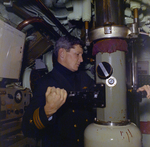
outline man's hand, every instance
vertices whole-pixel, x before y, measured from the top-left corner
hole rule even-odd
[[[52,87],[48,87],[46,93],[45,92],[46,99],[46,103],[44,107],[45,112],[47,116],[48,117],[52,116],[65,102],[67,97],[67,93],[66,90],[58,88]]]
[[[138,88],[137,91],[138,92],[142,91],[146,91],[147,92],[147,96],[146,96],[149,100],[150,98],[150,86],[149,85],[145,85],[143,86]]]

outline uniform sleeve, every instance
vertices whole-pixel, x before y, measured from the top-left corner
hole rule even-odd
[[[42,133],[44,129],[46,129],[47,126],[53,124],[55,119],[54,115],[53,118],[51,121],[48,121],[48,119],[46,115],[44,110],[45,100],[45,94],[47,87],[47,86],[44,82],[40,81],[40,83],[38,82],[33,94],[33,98],[31,98],[31,101],[29,105],[25,111],[22,121],[22,129],[24,136],[29,137],[36,138],[40,138],[43,133]]]

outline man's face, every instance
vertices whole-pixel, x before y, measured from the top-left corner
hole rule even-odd
[[[81,62],[83,62],[82,53],[83,55],[83,50],[81,46],[79,45],[74,45],[74,47],[73,49],[72,47],[68,53],[65,49],[65,56],[63,65],[70,70],[74,72],[78,70],[79,67]]]

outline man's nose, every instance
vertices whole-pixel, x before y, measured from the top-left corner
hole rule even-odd
[[[80,62],[83,62],[83,58],[84,57],[80,56]]]

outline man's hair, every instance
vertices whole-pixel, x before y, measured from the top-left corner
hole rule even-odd
[[[64,48],[65,50],[69,52],[72,47],[73,49],[74,45],[81,45],[82,49],[84,45],[83,41],[76,37],[69,35],[70,36],[65,36],[61,37],[56,41],[54,49],[54,54],[56,57],[57,59],[58,55],[58,52],[60,48]]]

